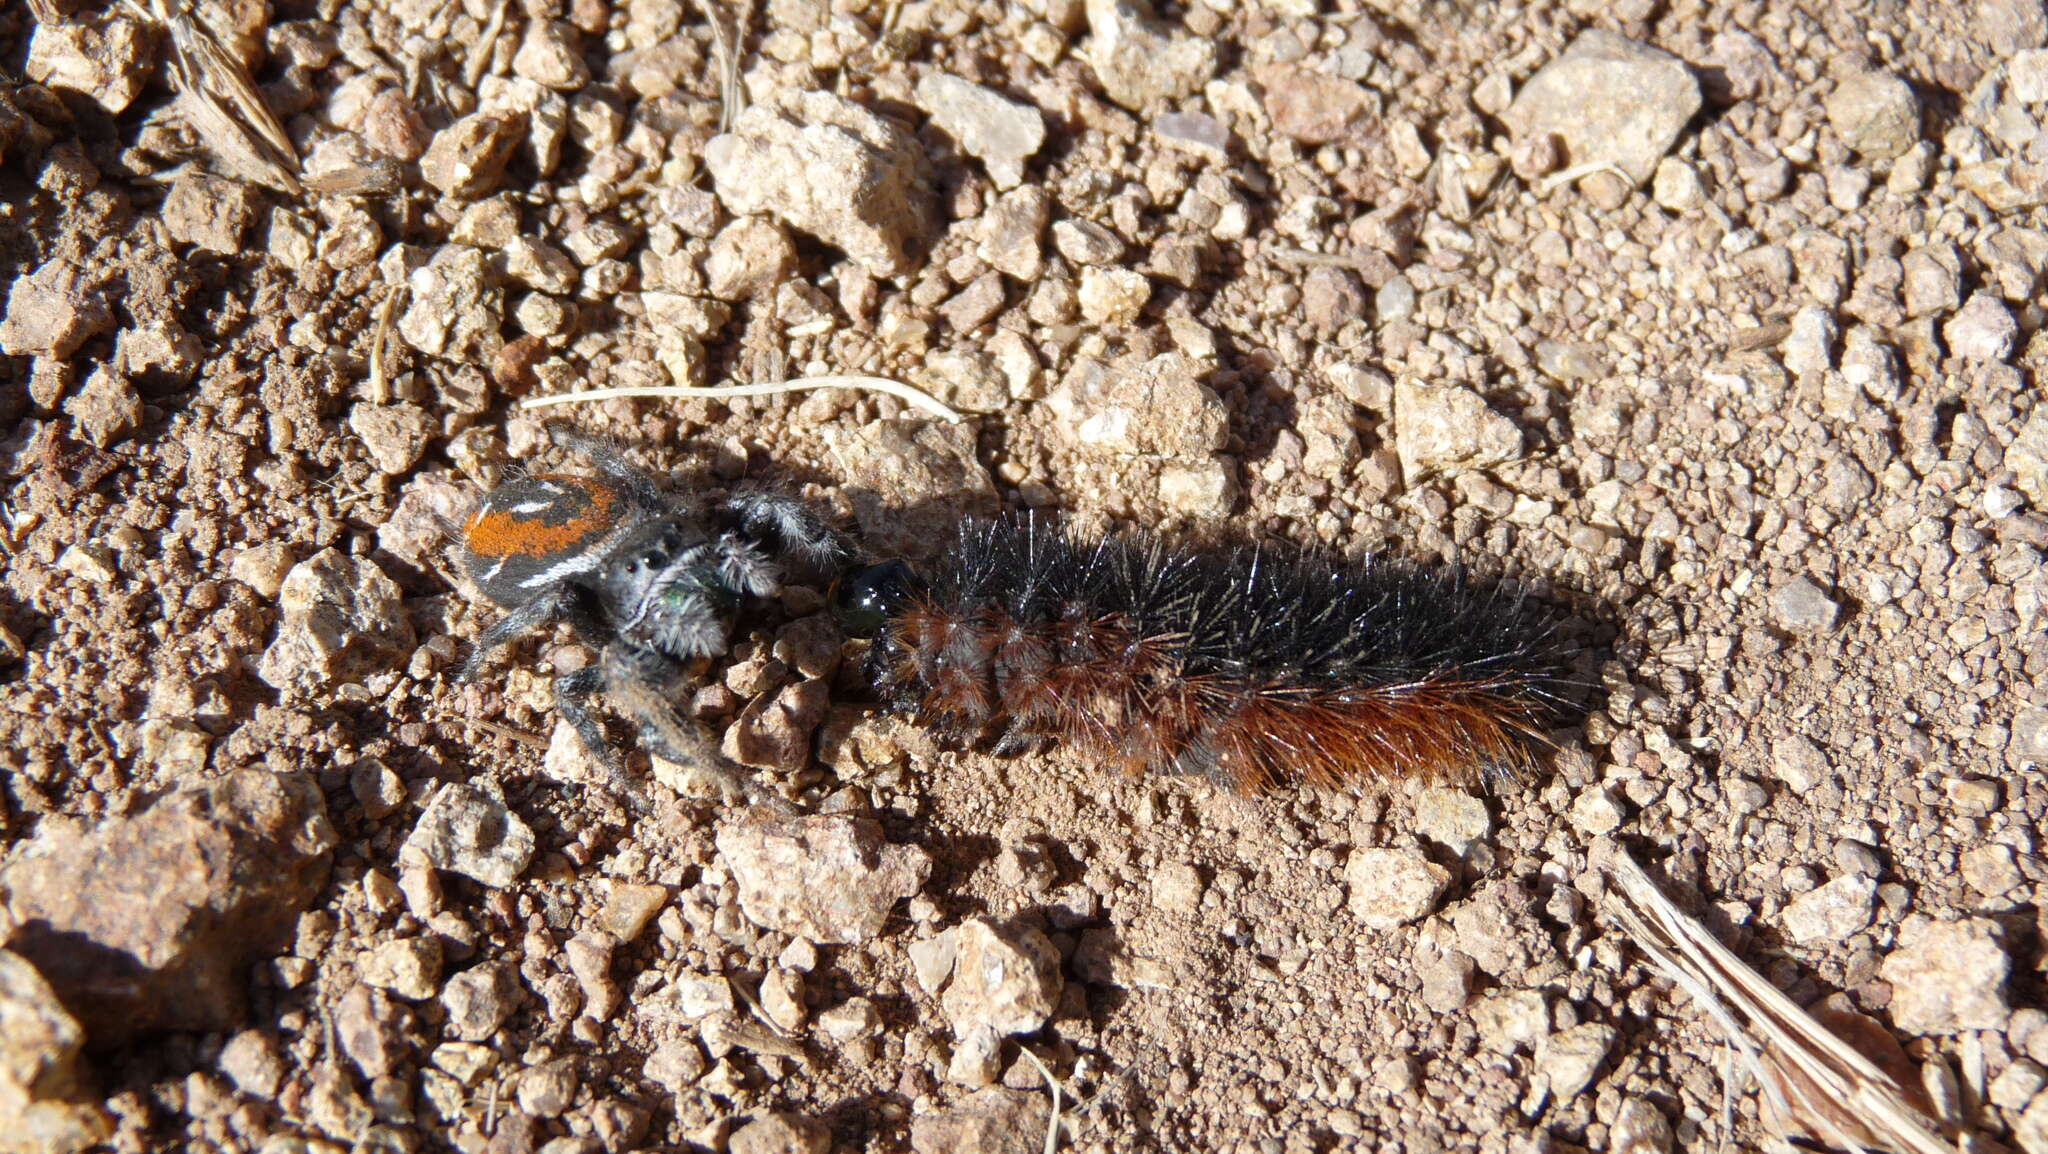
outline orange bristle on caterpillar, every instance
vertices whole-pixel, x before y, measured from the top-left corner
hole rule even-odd
[[[1080,542],[1041,520],[1024,517],[968,524],[945,557],[921,576],[897,561],[854,573],[839,589],[841,612],[852,632],[873,637],[866,672],[884,701],[962,739],[996,736],[999,750],[1033,739],[1053,739],[1131,772],[1205,773],[1225,778],[1246,794],[1293,784],[1339,789],[1404,778],[1465,782],[1484,776],[1516,776],[1531,766],[1549,722],[1564,710],[1561,653],[1553,627],[1533,601],[1385,559],[1343,565],[1276,549],[1175,550],[1148,536]]]

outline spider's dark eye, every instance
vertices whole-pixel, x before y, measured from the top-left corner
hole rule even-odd
[[[910,567],[902,561],[890,561],[851,572],[839,582],[834,599],[834,612],[839,623],[848,636],[862,639],[874,637],[891,617],[899,613],[911,599],[918,582]]]

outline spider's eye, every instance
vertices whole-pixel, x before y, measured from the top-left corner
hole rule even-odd
[[[839,623],[848,636],[862,639],[874,637],[911,599],[917,580],[909,566],[901,561],[890,561],[851,572],[839,582],[834,598],[834,612]]]

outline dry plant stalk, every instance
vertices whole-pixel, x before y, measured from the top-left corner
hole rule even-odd
[[[290,139],[241,63],[221,45],[210,30],[193,16],[186,0],[147,0],[141,15],[167,29],[170,73],[179,95],[179,109],[204,143],[228,166],[277,190],[295,195],[301,192],[298,157]]]
[[[1956,1154],[1958,1146],[1940,1137],[1938,1124],[1912,1102],[1908,1091],[1867,1057],[1826,1028],[1669,900],[1627,852],[1615,847],[1596,856],[1596,863],[1616,884],[1602,905],[1658,970],[1682,988],[1717,1023],[1779,1117],[1796,1122],[1820,1140],[1859,1154],[1872,1147],[1919,1154]]]

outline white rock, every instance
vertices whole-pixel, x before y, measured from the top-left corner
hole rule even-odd
[[[1430,913],[1451,882],[1449,871],[1429,861],[1418,849],[1368,848],[1354,850],[1346,868],[1350,911],[1370,928],[1389,929],[1417,920]]]
[[[1871,919],[1877,883],[1873,877],[1846,874],[1799,896],[1787,905],[1782,914],[1782,921],[1788,936],[1795,942],[1839,944],[1868,925]]]
[[[958,927],[958,958],[941,1002],[958,1038],[965,1039],[975,1027],[986,1027],[1001,1035],[1030,1033],[1044,1024],[1057,1005],[1063,984],[1058,955],[1041,931],[1026,925],[1001,925],[985,919],[971,919]]]
[[[982,161],[998,189],[1016,188],[1023,180],[1025,163],[1042,147],[1046,134],[1043,117],[1035,107],[1009,99],[985,87],[946,73],[932,72],[921,79],[914,92],[917,103],[931,116],[933,124],[956,140],[964,151]]]
[[[1689,68],[1679,58],[1600,28],[1582,32],[1561,56],[1544,66],[1523,87],[1502,118],[1517,140],[1551,134],[1563,143],[1566,166],[1613,165],[1638,186],[1652,178],[1657,164],[1701,106],[1700,89]]]
[[[1880,966],[1880,976],[1892,986],[1891,1012],[1894,1023],[1907,1034],[1939,1034],[1975,1029],[2003,1029],[2009,1012],[2004,987],[2011,965],[1998,924],[1985,918],[1943,923],[1913,917],[1900,929],[1899,944]]]
[[[894,276],[909,271],[934,227],[935,211],[929,165],[918,143],[899,127],[857,104],[826,91],[789,94],[775,105],[751,105],[737,119],[732,132],[715,137],[705,146],[705,160],[721,202],[736,216],[766,212],[841,249],[877,276]]]
[[[502,889],[514,883],[530,862],[536,843],[531,829],[496,796],[464,783],[447,783],[435,794],[401,849],[402,854],[415,853],[434,868],[460,873],[488,886]]]

